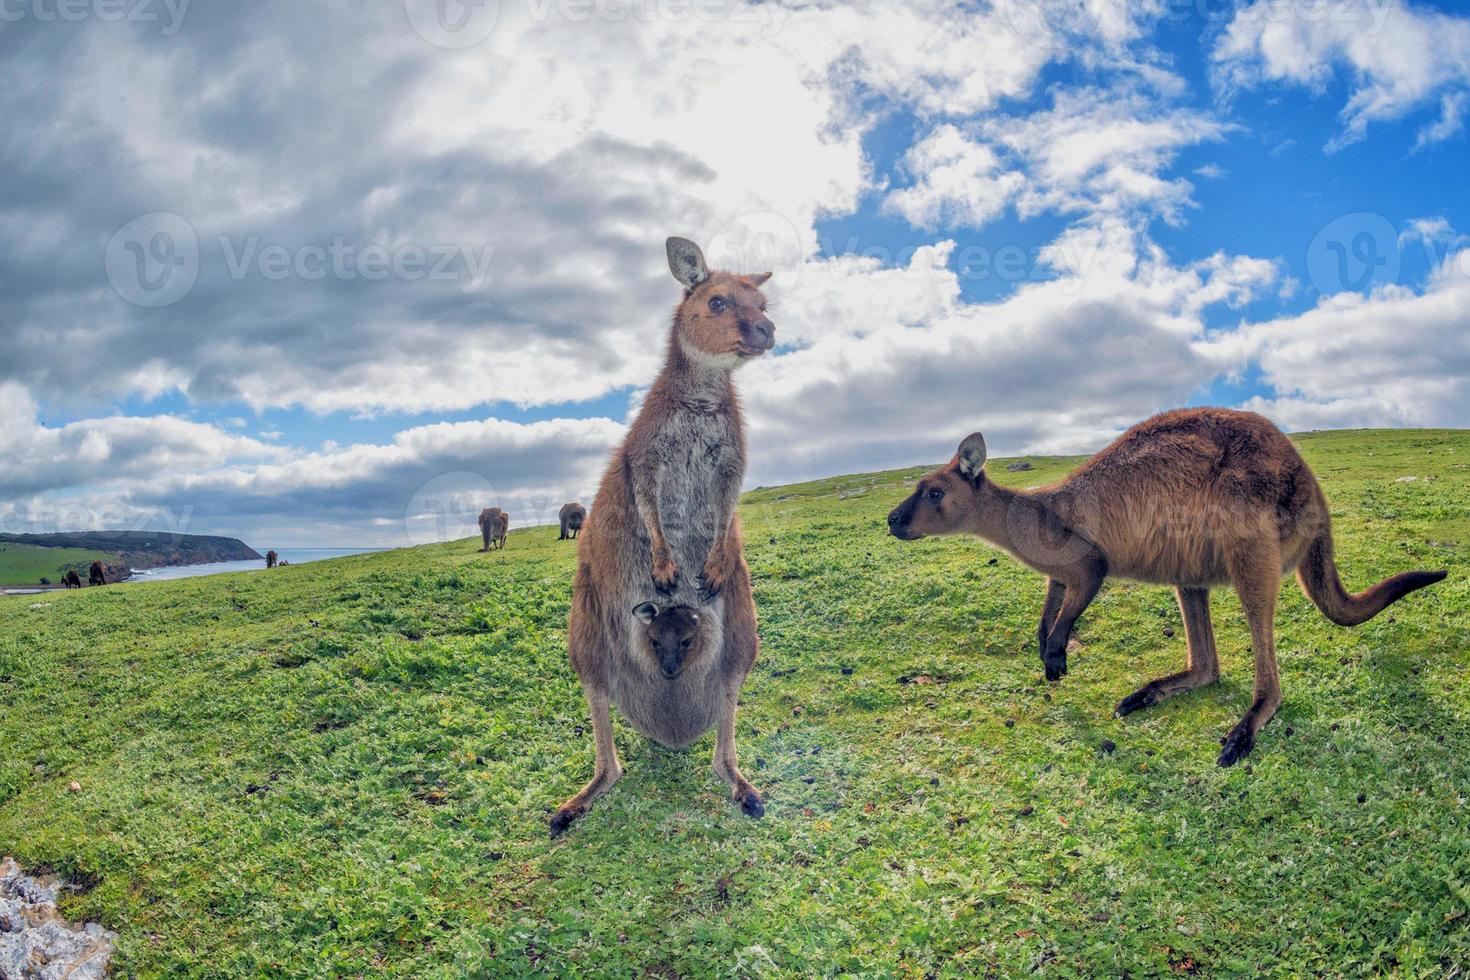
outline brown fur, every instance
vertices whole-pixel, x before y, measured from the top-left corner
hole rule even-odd
[[[568,502],[562,506],[559,513],[560,533],[558,540],[576,539],[582,527],[586,517],[586,509],[578,502]]]
[[[1120,716],[1219,679],[1219,669],[1209,614],[1208,589],[1229,583],[1237,590],[1250,625],[1255,663],[1255,696],[1250,709],[1225,740],[1219,763],[1228,767],[1252,749],[1256,734],[1282,703],[1273,638],[1274,607],[1282,575],[1295,570],[1303,591],[1331,621],[1344,625],[1359,624],[1407,593],[1443,579],[1445,571],[1400,573],[1355,596],[1343,589],[1333,562],[1329,510],[1318,483],[1290,440],[1267,419],[1252,413],[1213,408],[1169,411],[1136,425],[1060,483],[1025,493],[992,484],[984,474],[985,444],[978,432],[967,438],[951,462],[921,479],[914,493],[889,515],[890,532],[903,539],[968,531],[987,539],[1049,578],[1038,637],[1047,678],[1054,681],[1066,672],[1066,646],[1074,624],[1108,574],[1175,587],[1185,627],[1189,656],[1188,669],[1149,682],[1116,706]]]
[[[277,552],[273,550],[269,550],[266,554],[265,561],[267,569],[275,569],[278,565],[278,556]]]
[[[550,824],[553,837],[561,833],[621,776],[608,710],[613,703],[643,735],[673,747],[687,746],[713,725],[717,729],[714,768],[745,813],[760,817],[765,802],[739,770],[733,736],[739,690],[758,653],[757,619],[735,506],[746,462],[743,420],[730,375],[736,366],[774,346],[774,333],[759,287],[770,275],[746,276],[706,271],[697,247],[681,239],[668,240],[670,268],[686,287],[669,335],[666,362],[622,445],[613,454],[581,536],[569,629],[569,655],[590,707],[596,755],[592,781],[560,807]],[[671,678],[662,673],[632,610],[655,598],[658,605],[697,606],[701,616],[700,653]]]
[[[69,569],[63,577],[63,582],[64,588],[69,589],[75,588],[80,589],[82,585],[79,575],[75,569]]]
[[[492,546],[504,549],[508,530],[508,515],[500,507],[490,507],[483,510],[479,516],[478,521],[482,538],[482,551],[489,551]]]
[[[100,560],[95,560],[90,564],[89,571],[89,586],[101,586],[107,584],[105,568],[103,564]]]

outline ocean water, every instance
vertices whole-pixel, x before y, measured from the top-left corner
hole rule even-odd
[[[193,565],[171,566],[135,571],[134,576],[126,581],[130,583],[157,581],[245,571],[266,571],[264,559],[258,560],[220,562]],[[279,558],[294,566],[327,559],[390,550],[385,548],[276,548]],[[265,549],[257,548],[263,555]]]

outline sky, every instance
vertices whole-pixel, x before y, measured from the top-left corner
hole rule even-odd
[[[1223,404],[1262,412],[1286,429],[1470,425],[1470,143],[1470,12],[1418,0],[1002,0],[992,3],[698,0],[386,0],[382,3],[177,0],[0,0],[0,531],[138,528],[234,535],[258,546],[399,546],[472,535],[478,509],[497,502],[516,525],[552,521],[564,500],[591,500],[607,458],[658,369],[679,287],[668,273],[663,240],[674,234],[700,241],[712,266],[774,275],[766,287],[779,346],[737,375],[749,429],[749,487],[943,460],[968,431],[983,430],[994,454],[1091,452],[1137,420],[1178,405]]]

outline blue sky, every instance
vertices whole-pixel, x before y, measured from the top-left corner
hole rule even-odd
[[[662,238],[683,233],[733,265],[770,264],[779,349],[742,374],[752,429],[751,484],[934,460],[981,425],[998,452],[1087,451],[1146,414],[1179,404],[1226,403],[1265,412],[1285,428],[1466,424],[1470,399],[1465,115],[1470,94],[1470,18],[1453,5],[1362,0],[1339,3],[876,3],[731,4],[700,20],[660,0],[577,15],[563,4],[490,3],[458,34],[434,25],[431,3],[408,0],[369,12],[343,1],[312,11],[266,2],[250,12],[184,4],[174,22],[46,19],[34,3],[0,26],[18,80],[4,95],[10,182],[0,194],[0,334],[10,355],[0,365],[0,524],[7,530],[164,525],[282,545],[391,545],[455,535],[492,496],[522,522],[547,520],[562,500],[591,497],[602,463],[654,372],[677,288],[663,266]],[[346,265],[321,273],[334,242]]]

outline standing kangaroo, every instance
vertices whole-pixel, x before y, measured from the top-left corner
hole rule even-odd
[[[501,549],[504,549],[508,528],[508,515],[500,507],[491,507],[483,509],[478,518],[478,522],[482,537],[482,551],[488,552],[493,545]]]
[[[103,563],[99,560],[95,560],[91,562],[89,569],[89,586],[101,586],[106,584],[106,575]]]
[[[611,704],[643,735],[669,747],[686,747],[713,725],[717,728],[714,768],[746,815],[760,817],[765,801],[738,769],[734,735],[737,697],[758,649],[756,612],[735,509],[747,459],[743,424],[731,372],[774,346],[774,328],[759,288],[771,273],[748,276],[708,271],[700,249],[687,239],[671,238],[665,244],[671,272],[686,290],[674,316],[665,362],[625,440],[613,454],[582,532],[569,626],[569,655],[589,706],[595,742],[595,773],[584,788],[558,808],[549,829],[557,837],[621,776],[610,720]],[[671,662],[655,654],[645,625],[660,607],[698,608],[701,636],[685,658]]]
[[[1208,588],[1231,582],[1240,597],[1250,627],[1255,666],[1254,702],[1224,740],[1219,766],[1230,766],[1253,750],[1256,736],[1282,701],[1274,645],[1274,610],[1281,577],[1294,569],[1302,589],[1328,619],[1342,626],[1359,625],[1404,595],[1444,579],[1446,571],[1400,572],[1356,596],[1345,591],[1334,564],[1329,509],[1318,483],[1290,440],[1266,418],[1250,413],[1211,407],[1170,411],[1137,424],[1061,482],[1032,492],[1017,492],[989,482],[983,469],[987,452],[980,432],[964,438],[952,462],[921,478],[913,494],[888,515],[889,532],[904,540],[963,531],[983,537],[1049,578],[1039,630],[1041,657],[1048,681],[1067,673],[1066,647],[1074,624],[1109,574],[1175,587],[1186,633],[1189,668],[1148,682],[1116,705],[1119,717],[1220,678],[1209,609]]]
[[[267,569],[273,569],[277,567],[278,563],[278,557],[277,552],[273,550],[269,550],[266,554],[265,559]]]
[[[586,517],[586,509],[578,502],[568,502],[562,506],[559,513],[560,533],[558,540],[576,539],[582,527]]]

